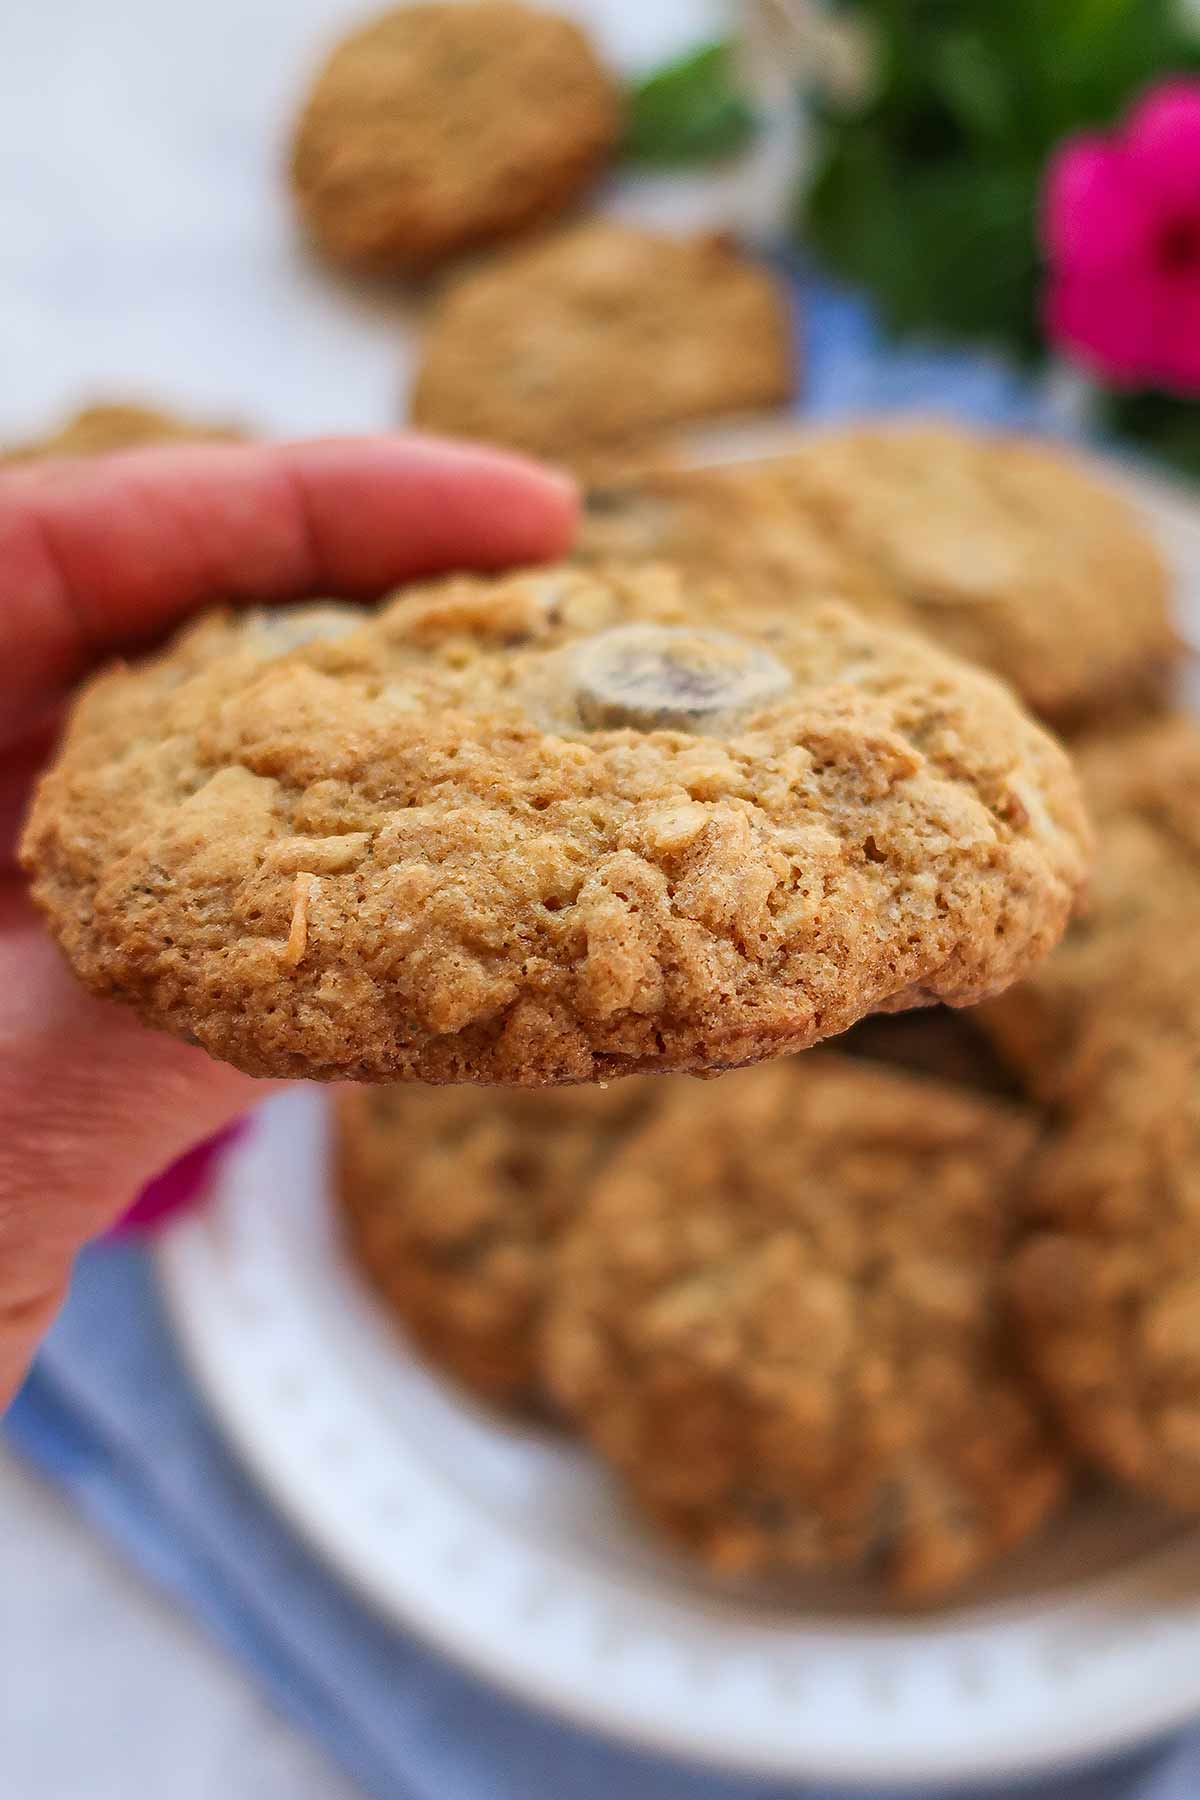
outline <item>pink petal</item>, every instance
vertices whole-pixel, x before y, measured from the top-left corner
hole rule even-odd
[[[193,1206],[203,1197],[221,1155],[245,1130],[245,1121],[239,1121],[193,1147],[146,1185],[114,1228],[112,1235],[133,1235],[156,1229],[176,1214]]]
[[[1155,383],[1179,395],[1200,397],[1200,278],[1163,285],[1163,292],[1159,303],[1160,319],[1154,356]]]
[[[1149,92],[1128,116],[1120,141],[1128,172],[1160,219],[1163,213],[1182,212],[1200,217],[1200,82],[1181,78],[1165,81]]]
[[[1160,285],[1148,271],[1091,274],[1086,272],[1061,274],[1051,281],[1044,300],[1044,325],[1049,338],[1108,381],[1123,386],[1138,386],[1152,379],[1156,332],[1160,315]]]
[[[1042,199],[1041,234],[1050,263],[1068,272],[1114,268],[1144,257],[1147,234],[1144,206],[1137,188],[1130,178],[1123,151],[1105,138],[1092,134],[1069,139],[1053,154],[1047,169]]]

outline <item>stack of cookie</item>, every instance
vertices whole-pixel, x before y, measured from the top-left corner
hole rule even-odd
[[[715,1570],[738,1574],[856,1566],[904,1600],[944,1597],[1036,1530],[1066,1501],[1082,1464],[1200,1510],[1200,992],[1189,978],[1200,899],[1200,727],[1169,705],[1179,646],[1163,563],[1130,507],[1071,460],[1042,446],[895,423],[816,438],[767,463],[720,470],[658,472],[594,495],[577,556],[606,579],[661,555],[712,596],[727,627],[756,608],[817,613],[834,597],[890,629],[897,620],[1004,674],[1032,707],[1070,733],[1101,842],[1089,907],[1034,974],[968,1015],[938,1009],[865,1020],[830,1050],[727,1076],[716,1088],[638,1077],[581,1095],[358,1089],[339,1100],[339,1202],[350,1252],[387,1311],[431,1359],[480,1397],[576,1428],[611,1466],[648,1519]]]
[[[84,690],[21,847],[34,895],[77,974],[93,991],[254,1074],[367,1083],[339,1097],[338,1203],[351,1253],[391,1317],[433,1361],[478,1396],[576,1429],[675,1544],[731,1576],[853,1566],[905,1600],[945,1596],[1031,1534],[1063,1503],[1079,1463],[1200,1511],[1200,1006],[1191,963],[1200,878],[1200,728],[1170,707],[1179,646],[1163,564],[1121,498],[1053,450],[932,425],[867,426],[807,439],[768,461],[697,472],[671,466],[663,434],[693,418],[785,399],[792,381],[790,317],[773,277],[720,240],[663,238],[604,218],[556,224],[601,174],[621,135],[617,87],[575,25],[509,0],[403,7],[345,40],[317,80],[294,135],[292,184],[312,241],[340,264],[408,277],[453,268],[434,304],[412,410],[419,423],[561,458],[594,479],[575,556],[557,569],[419,585],[381,603],[209,616],[144,665],[105,671]],[[224,430],[114,406],[87,412],[23,455],[85,453]],[[1068,735],[1100,836],[1091,907],[1072,924],[1092,856],[1080,783],[1055,731]]]

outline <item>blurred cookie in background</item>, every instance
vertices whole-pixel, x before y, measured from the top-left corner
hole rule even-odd
[[[743,255],[725,237],[666,235],[599,218],[555,234],[454,279],[434,306],[411,401],[411,421],[430,430],[481,439],[587,468],[601,452],[625,451],[634,457],[665,430],[693,419],[780,404],[790,397],[794,384],[792,325],[787,293],[767,267]]]
[[[1169,580],[1163,560],[1133,507],[1119,492],[1061,449],[1027,439],[984,435],[938,422],[907,421],[816,434],[790,454],[780,473],[810,517],[827,529],[839,547],[865,561],[915,624],[945,646],[1006,678],[1035,712],[1064,728],[1159,702],[1180,647],[1170,614]]]
[[[907,611],[866,560],[840,544],[827,526],[804,510],[783,475],[780,461],[755,461],[717,466],[631,471],[624,478],[592,483],[585,496],[582,522],[573,557],[589,565],[664,559],[694,579],[728,578],[741,599],[782,605],[841,598],[876,616],[904,621]]]
[[[551,1276],[552,1248],[615,1147],[660,1102],[672,1082],[635,1077],[604,1087],[548,1090],[383,1087],[341,1090],[337,1100],[336,1196],[344,1237],[357,1267],[394,1323],[436,1364],[484,1400],[524,1411],[542,1404],[534,1344]]]
[[[1162,702],[1180,645],[1171,619],[1168,575],[1157,550],[1127,501],[1063,452],[1030,441],[986,436],[950,425],[882,422],[797,438],[789,451],[764,459],[655,474],[596,489],[588,496],[576,556],[585,561],[661,556],[693,574],[719,571],[775,601],[838,595],[877,617],[910,626],[1009,680],[1033,710],[1062,727],[1131,717]]]
[[[581,28],[565,18],[508,0],[471,0],[457,4],[421,4],[394,8],[364,25],[337,44],[313,85],[296,126],[291,155],[291,178],[300,213],[312,238],[330,258],[359,268],[408,273],[426,270],[448,258],[548,222],[580,196],[612,155],[621,131],[620,90]]]
[[[1188,714],[1168,714],[1109,737],[1086,740],[1076,746],[1075,759],[1097,834],[1097,856],[1085,909],[1072,923],[1063,941],[1029,978],[980,1008],[973,1016],[1030,1093],[1051,1102],[1059,1095],[1081,1035],[1103,1025],[1105,1016],[1129,1016],[1128,990],[1141,964],[1160,959],[1167,974],[1195,937],[1200,916],[1200,722]]]
[[[1057,1406],[1065,1430],[1079,1448],[1115,1477],[1189,1512],[1200,1512],[1200,966],[1193,911],[1190,933],[1145,946],[1123,973],[1120,1002],[1097,1010],[1078,1041],[1062,1091],[1067,1123],[1039,1159],[1032,1188],[1032,1212],[1042,1228],[1021,1250],[1014,1264],[1013,1289],[1031,1369]]]
[[[60,457],[91,456],[148,445],[200,441],[237,441],[248,435],[241,427],[229,422],[201,421],[133,401],[106,400],[90,404],[62,420],[43,437],[0,448],[0,461],[20,462]]]
[[[951,1591],[1035,1531],[1066,1491],[1066,1459],[1014,1354],[1004,1307],[1004,1274],[1035,1127],[1016,1110],[956,1088],[821,1052],[682,1092],[614,1157],[564,1238],[543,1338],[546,1382],[561,1405],[624,1479],[640,1506],[680,1545],[724,1575],[865,1567],[898,1599],[926,1601]]]

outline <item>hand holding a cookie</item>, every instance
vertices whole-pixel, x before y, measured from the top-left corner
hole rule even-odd
[[[54,741],[58,705],[74,682],[102,659],[150,644],[182,618],[213,602],[281,602],[327,592],[370,595],[407,576],[453,567],[493,568],[550,557],[564,548],[573,524],[574,498],[563,481],[515,458],[413,438],[345,440],[290,446],[210,445],[141,450],[94,461],[50,462],[0,473],[0,1406],[10,1396],[60,1300],[75,1251],[117,1216],[144,1181],[193,1142],[227,1122],[260,1095],[263,1086],[186,1044],[147,1031],[130,1013],[92,999],[71,977],[28,903],[14,859],[15,837],[31,784]]]

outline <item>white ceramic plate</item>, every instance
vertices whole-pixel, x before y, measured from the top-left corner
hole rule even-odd
[[[656,1547],[630,1517],[600,1467],[574,1445],[494,1419],[431,1373],[389,1333],[344,1263],[334,1236],[326,1189],[324,1095],[300,1089],[267,1106],[250,1141],[227,1162],[210,1208],[180,1224],[161,1244],[160,1269],[170,1308],[196,1377],[245,1460],[296,1528],[379,1609],[488,1679],[556,1713],[619,1738],[723,1767],[817,1780],[948,1782],[1015,1776],[1118,1749],[1200,1714],[1200,1531],[1107,1495],[1081,1500],[1053,1532],[953,1609],[903,1619],[882,1612],[868,1590],[847,1581],[722,1592]],[[1200,525],[1184,497],[1136,478],[1190,587],[1191,621],[1200,621]]]

